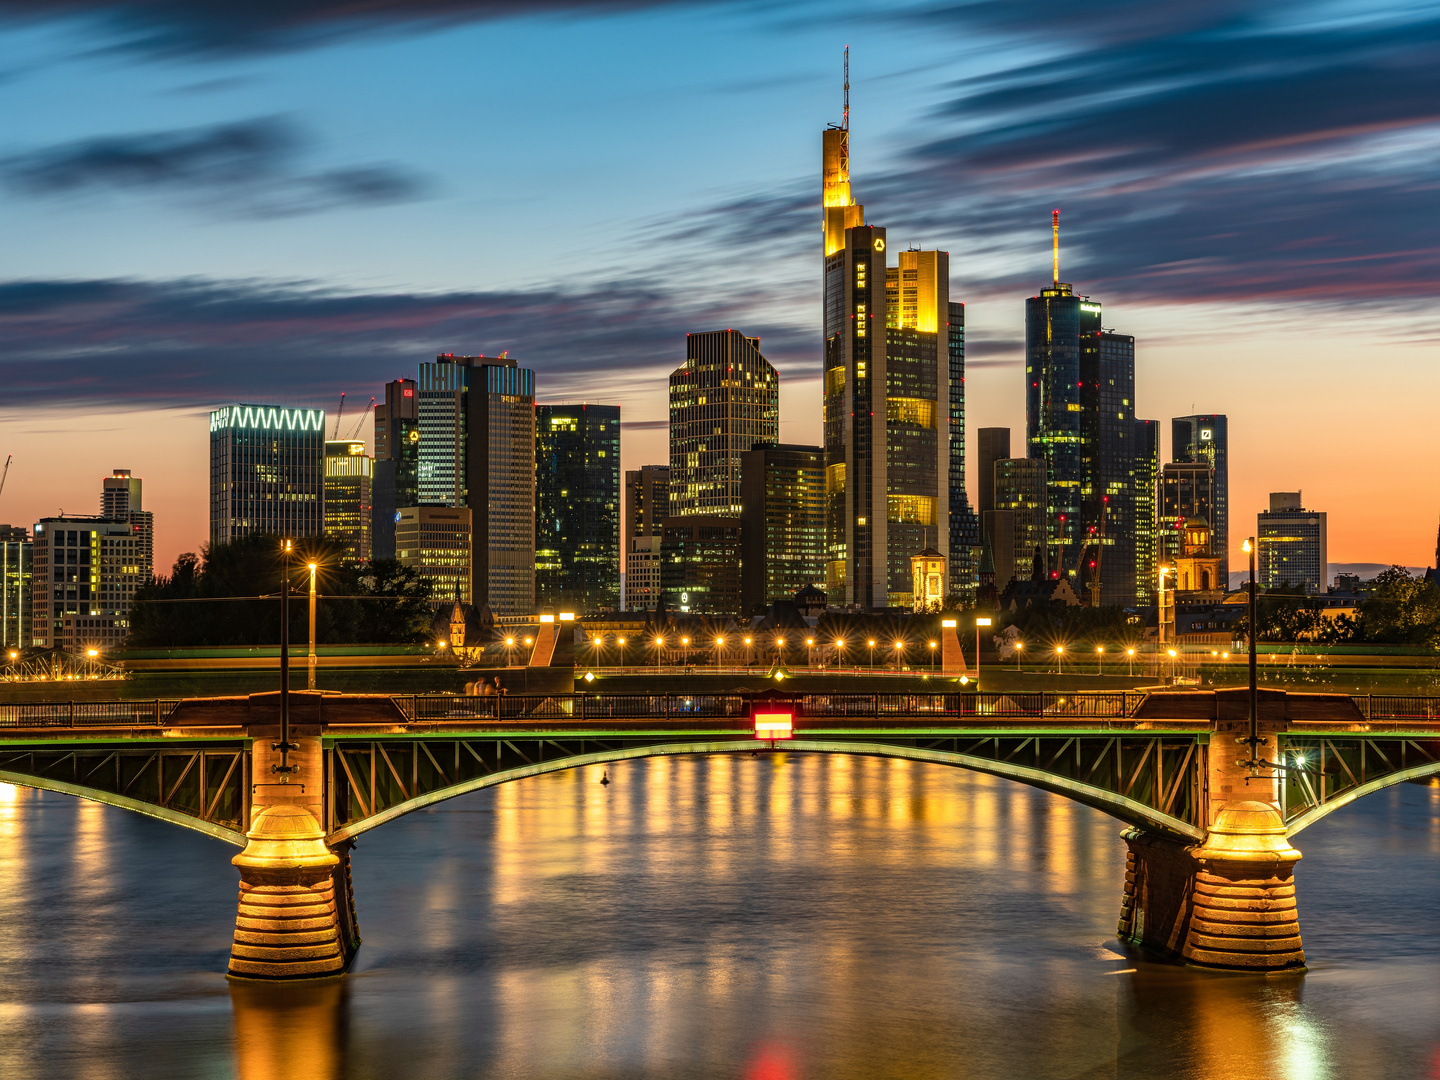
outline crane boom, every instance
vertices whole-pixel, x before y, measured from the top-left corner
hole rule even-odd
[[[0,472],[0,493],[3,493],[6,478],[8,477],[8,471],[14,455],[8,455],[4,467],[3,472]]]
[[[344,407],[345,397],[345,392],[341,393],[339,407],[336,413],[334,431],[331,439],[339,439],[339,429]]]
[[[363,427],[365,420],[371,413],[375,406],[376,398],[372,396],[369,406],[361,415],[349,437],[350,439],[354,439],[358,437]]]

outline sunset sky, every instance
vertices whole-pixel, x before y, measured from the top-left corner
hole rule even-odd
[[[625,469],[666,460],[665,375],[684,358],[684,332],[731,327],[756,335],[782,375],[781,438],[820,441],[820,131],[841,114],[841,49],[852,46],[852,163],[855,194],[893,243],[949,250],[952,297],[967,302],[969,428],[1011,426],[1014,453],[1023,448],[1023,301],[1049,280],[1050,210],[1062,209],[1062,278],[1105,303],[1105,326],[1137,336],[1137,415],[1161,420],[1196,411],[1230,415],[1233,558],[1269,491],[1302,489],[1307,507],[1328,511],[1331,562],[1433,563],[1440,488],[1433,462],[1440,370],[1440,5],[1417,3],[969,3],[638,3],[291,0],[0,0],[0,456],[14,454],[0,520],[23,525],[58,511],[96,513],[102,476],[119,466],[141,475],[156,520],[157,570],[207,540],[208,408],[236,400],[356,409],[436,352],[510,353],[538,371],[539,398],[621,404]]]

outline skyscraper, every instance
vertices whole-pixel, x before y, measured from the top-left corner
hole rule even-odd
[[[817,446],[760,444],[742,454],[742,599],[741,614],[750,614],[782,600],[788,600],[806,586],[822,587],[825,580],[825,450]]]
[[[1165,464],[1161,472],[1160,489],[1160,517],[1157,530],[1157,556],[1161,565],[1173,566],[1180,549],[1180,534],[1185,520],[1204,519],[1208,524],[1215,511],[1214,496],[1213,471],[1206,461],[1192,462],[1170,462]]]
[[[760,340],[731,330],[687,334],[685,363],[669,377],[669,516],[714,515],[738,517],[741,511],[740,455],[758,442],[778,442],[778,373],[760,352]]]
[[[129,634],[129,613],[135,590],[150,580],[154,568],[145,553],[146,539],[129,520],[111,520],[98,516],[71,515],[43,519],[34,526],[31,640],[36,646],[77,651],[90,647],[105,648],[119,644]]]
[[[374,439],[375,457],[372,496],[372,558],[391,559],[396,555],[395,534],[396,510],[419,505],[418,474],[420,440],[417,383],[414,379],[399,379],[386,384],[384,403],[376,406],[374,414]]]
[[[473,513],[467,508],[421,506],[402,508],[397,513],[398,519],[395,523],[396,559],[401,565],[413,570],[432,587],[431,601],[468,603],[473,591],[471,577],[473,558],[471,531]]]
[[[33,604],[33,544],[27,530],[20,526],[0,525],[0,648],[15,650],[28,648],[32,643],[31,615]]]
[[[1053,282],[1026,303],[1027,448],[1029,456],[1046,462],[1046,560],[1049,573],[1066,576],[1083,599],[1104,604],[1134,605],[1137,589],[1133,481],[1137,449],[1134,445],[1134,338],[1101,328],[1102,305],[1059,280],[1058,210],[1054,219]]]
[[[624,603],[626,610],[653,610],[661,599],[660,568],[663,522],[669,514],[669,466],[650,465],[626,472],[625,509],[626,553]]]
[[[147,583],[153,572],[154,548],[154,514],[143,507],[143,480],[133,476],[130,469],[114,469],[111,476],[102,479],[101,518],[128,524],[134,543],[132,552],[139,567],[136,580],[126,579],[123,583],[132,595],[134,589]],[[128,614],[130,599],[126,596],[123,610]]]
[[[853,201],[850,190],[848,78],[843,124],[825,130],[822,141],[824,384],[823,423],[827,470],[827,596],[835,605],[869,609],[913,606],[912,556],[927,548],[945,549],[951,591],[974,597],[980,543],[978,519],[970,509],[964,486],[964,308],[950,301],[948,253],[913,249],[898,253],[895,266],[887,266],[885,229],[865,224],[863,207]]]
[[[1327,584],[1327,513],[1306,510],[1302,504],[1301,491],[1270,493],[1269,510],[1257,514],[1257,576],[1259,585],[1265,589],[1302,586],[1306,592],[1322,592]]]
[[[738,517],[690,515],[668,518],[663,524],[660,568],[662,597],[669,610],[733,616],[741,614],[741,527]]]
[[[1212,552],[1221,559],[1221,580],[1228,580],[1229,531],[1228,472],[1228,421],[1224,414],[1202,414],[1171,419],[1172,460],[1183,462],[1205,461],[1211,466],[1213,478],[1213,518],[1210,522]]]
[[[1013,530],[1011,545],[1014,577],[1029,579],[1038,558],[1043,572],[1047,537],[1045,522],[1045,462],[1032,458],[998,459],[994,464],[995,499],[997,511],[1010,511]],[[1002,590],[1009,580],[1002,582],[999,578],[1000,568],[997,564],[996,586]]]
[[[977,485],[977,507],[980,512],[997,509],[995,498],[995,461],[1010,458],[1010,428],[991,427],[979,429],[977,435],[976,481]]]
[[[512,358],[441,354],[434,363],[420,364],[417,383],[419,426],[418,492],[420,504],[471,508],[472,602],[477,606],[488,604],[495,615],[532,614],[535,600],[535,454],[534,371],[520,368]]]
[[[620,601],[620,407],[588,404],[541,405],[535,407],[536,449],[536,583],[538,603],[583,612],[618,609]]]
[[[373,459],[368,455],[363,440],[327,440],[324,444],[325,534],[344,545],[344,558],[350,562],[369,562],[371,555]]]
[[[324,528],[324,494],[323,455],[325,412],[317,409],[291,409],[278,406],[234,404],[210,412],[210,542],[220,543],[255,534],[275,534],[293,538],[322,535]]]
[[[1135,419],[1133,423],[1136,454],[1132,490],[1135,526],[1136,605],[1149,605],[1154,599],[1157,586],[1157,548],[1158,542],[1157,497],[1160,467],[1160,424],[1153,420]]]
[[[627,534],[631,537],[660,535],[662,520],[669,515],[669,466],[648,465],[636,470],[626,470],[625,511],[625,526]]]

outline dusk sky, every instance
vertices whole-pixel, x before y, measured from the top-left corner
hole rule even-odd
[[[841,50],[852,48],[852,175],[856,197],[892,242],[950,251],[951,297],[967,302],[969,428],[1011,426],[1013,452],[1023,452],[1023,301],[1050,280],[1050,210],[1062,209],[1062,278],[1105,303],[1105,325],[1137,337],[1137,416],[1162,420],[1194,411],[1229,414],[1233,560],[1269,490],[1302,490],[1308,508],[1328,511],[1331,562],[1433,563],[1440,485],[1433,468],[1440,353],[1440,4],[1230,3],[715,4],[314,0],[0,1],[0,456],[14,454],[0,521],[27,524],[56,511],[97,512],[101,477],[122,466],[141,476],[156,523],[157,571],[207,540],[208,409],[235,400],[334,407],[347,391],[347,431],[372,395],[438,352],[510,353],[538,371],[538,398],[621,404],[624,468],[666,461],[666,376],[684,357],[684,332],[733,327],[758,336],[781,374],[781,438],[820,441],[820,130],[841,116]]]

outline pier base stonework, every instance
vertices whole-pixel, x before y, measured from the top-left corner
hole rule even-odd
[[[1218,815],[1204,842],[1196,847],[1131,828],[1124,833],[1129,848],[1118,936],[1143,948],[1199,966],[1235,971],[1270,972],[1304,967],[1292,867],[1302,856],[1286,840],[1283,820],[1271,804],[1258,802],[1228,803]]]
[[[273,980],[316,978],[340,974],[347,968],[358,946],[349,870],[348,846],[338,854],[327,847],[321,825],[305,807],[291,804],[278,804],[258,809],[253,816],[246,849],[231,860],[241,872],[235,934],[229,968],[232,977]]]

